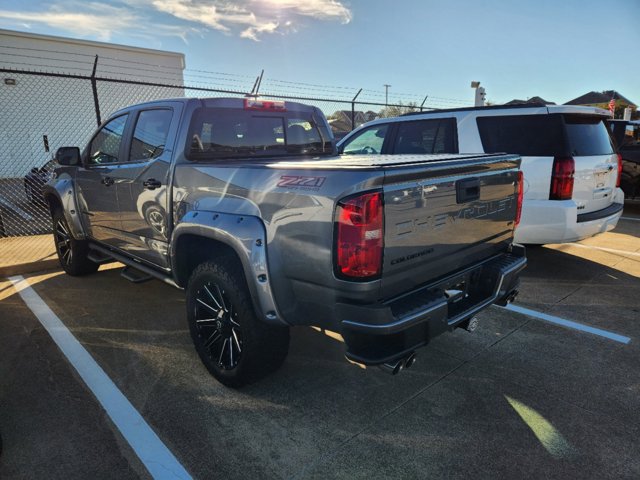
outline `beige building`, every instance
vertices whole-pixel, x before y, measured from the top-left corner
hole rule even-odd
[[[0,29],[0,178],[21,178],[32,168],[44,164],[59,146],[71,145],[84,146],[97,125],[96,95],[101,119],[105,119],[114,111],[127,105],[160,98],[184,96],[183,88],[168,88],[104,81],[95,81],[95,92],[91,81],[83,77],[90,77],[95,69],[95,77],[182,86],[185,63],[184,54],[122,45],[4,30]],[[60,76],[34,74],[44,72]],[[71,78],[59,74],[75,76]]]

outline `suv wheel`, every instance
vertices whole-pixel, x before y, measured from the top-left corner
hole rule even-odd
[[[150,227],[156,232],[163,236],[166,236],[166,214],[164,210],[160,207],[152,204],[144,208],[144,216],[145,220]]]
[[[196,349],[202,361],[212,375],[223,384],[232,387],[240,387],[264,377],[280,367],[287,355],[289,344],[289,329],[285,327],[271,327],[256,317],[245,280],[235,261],[224,259],[216,263],[206,262],[198,266],[190,277],[186,292],[187,315],[191,335]]]
[[[53,233],[56,250],[61,266],[67,274],[74,276],[78,276],[96,272],[100,265],[88,259],[88,243],[85,241],[77,240],[70,234],[70,229],[62,211],[59,209],[53,213]]]

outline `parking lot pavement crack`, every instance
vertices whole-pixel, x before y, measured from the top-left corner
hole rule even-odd
[[[559,304],[565,300],[566,299],[580,291],[583,287],[583,285],[581,285],[574,290],[558,300],[554,303],[549,305],[551,305],[554,306]],[[595,275],[590,281],[596,278]]]
[[[374,426],[379,424],[394,413],[430,389],[442,382],[463,367],[471,363],[478,357],[494,346],[504,341],[513,334],[528,324],[533,320],[529,319],[511,331],[479,351],[470,358],[464,361],[424,387],[419,390],[397,405],[370,422],[358,431],[342,442],[338,446],[322,455],[302,469],[298,474],[291,477],[291,480],[299,480],[304,478],[306,474],[310,472],[316,467],[334,458],[338,453],[342,452],[347,445]]]
[[[594,287],[598,285],[593,283],[600,278],[602,272],[598,272],[590,277],[580,284],[577,288],[555,302],[550,304],[544,304],[549,308],[553,306],[561,304],[563,301],[577,293],[581,290],[586,286]],[[636,260],[631,258],[622,257],[619,261],[609,267],[615,269],[619,266],[630,260]],[[640,248],[636,251],[640,252]]]
[[[584,288],[586,284],[595,280],[599,275],[595,275],[590,278],[562,297],[551,303],[539,303],[541,311],[547,311],[554,307],[554,306],[559,305],[565,300],[570,297],[574,295]],[[527,302],[524,303],[527,305]]]
[[[618,262],[613,265],[612,268],[615,268],[622,264],[626,263],[629,259],[630,260],[629,258],[621,258]],[[640,249],[638,249],[637,252],[640,252]],[[633,260],[635,261],[635,259],[632,259]]]

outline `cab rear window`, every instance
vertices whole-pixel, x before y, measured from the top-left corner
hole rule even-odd
[[[223,158],[243,158],[291,155],[314,155],[333,154],[332,137],[325,126],[310,112],[280,112],[276,113],[226,108],[200,108],[194,112],[190,126],[186,152],[189,159]]]
[[[613,152],[607,129],[601,117],[582,115],[552,114],[548,115],[525,115],[478,117],[477,124],[485,153],[496,153],[501,152],[518,154],[524,156],[561,156],[565,155],[582,156],[609,154]]]

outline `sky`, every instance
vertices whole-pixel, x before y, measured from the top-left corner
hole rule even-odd
[[[590,91],[614,90],[640,105],[640,0],[475,0],[236,0],[113,0],[97,2],[72,0],[0,0],[0,28],[181,52],[186,55],[185,83],[250,90],[256,77],[264,69],[263,90],[327,98],[350,98],[362,87],[361,100],[385,102],[385,84],[389,85],[389,103],[428,100],[424,105],[439,108],[472,105],[474,96],[470,81],[480,81],[490,102],[499,103],[536,96],[561,104]]]

